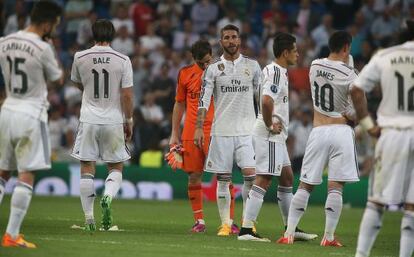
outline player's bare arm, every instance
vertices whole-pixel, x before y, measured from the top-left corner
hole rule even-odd
[[[196,124],[196,128],[194,136],[194,144],[199,147],[202,147],[204,140],[204,135],[203,126],[207,111],[207,109],[203,108],[199,108],[198,110]]]
[[[275,134],[280,134],[283,128],[283,125],[279,122],[273,122],[272,118],[274,102],[272,98],[268,95],[264,95],[263,97],[262,104],[262,113],[264,122],[270,133]]]
[[[354,106],[356,112],[357,118],[362,127],[372,136],[375,137],[379,137],[380,133],[380,127],[376,126],[370,115],[368,111],[367,104],[367,100],[365,94],[365,92],[360,88],[356,86],[353,86],[351,90],[351,96]]]
[[[182,119],[186,106],[185,102],[180,102],[176,101],[174,105],[172,117],[172,130],[170,139],[169,143],[170,145],[179,144],[180,142],[179,138],[180,130],[180,123]]]
[[[79,83],[72,81],[73,85],[80,90],[83,91],[84,89],[83,85],[80,83]]]
[[[127,141],[131,140],[133,128],[133,87],[129,87],[125,88],[121,88],[121,100],[122,108],[125,118],[124,129],[125,137]]]

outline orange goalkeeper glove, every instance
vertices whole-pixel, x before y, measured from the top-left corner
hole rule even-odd
[[[182,155],[185,150],[182,146],[181,144],[174,144],[170,146],[170,148],[169,152],[165,155],[165,159],[170,167],[175,171],[177,169],[181,169],[183,165],[183,159]]]

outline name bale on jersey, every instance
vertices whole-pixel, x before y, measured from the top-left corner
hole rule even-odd
[[[331,73],[323,70],[317,70],[317,74],[316,77],[322,77],[332,81],[334,78],[334,74]]]
[[[21,51],[30,54],[32,57],[34,54],[34,49],[29,45],[24,43],[10,42],[11,43],[7,43],[2,49],[3,53],[9,51]]]
[[[230,86],[221,86],[220,88],[222,93],[226,93],[241,92],[248,92],[249,90],[249,86],[244,86],[241,85],[241,81],[236,79],[232,79],[231,82],[232,85]]]
[[[94,57],[93,60],[93,64],[109,64],[110,62],[110,57]]]

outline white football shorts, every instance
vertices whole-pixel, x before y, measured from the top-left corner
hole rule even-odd
[[[253,147],[252,136],[248,135],[249,136],[211,136],[211,138],[208,155],[205,164],[204,170],[208,172],[215,173],[232,173],[233,163],[235,159],[237,165],[242,169],[249,168],[255,168],[255,155]]]
[[[285,143],[273,142],[261,137],[253,136],[254,148],[256,156],[256,174],[267,175],[280,176],[283,167],[291,165],[286,145]]]
[[[24,171],[31,171],[47,169],[51,169],[51,149],[49,135],[49,131],[46,123],[24,113],[16,112],[6,109],[2,109],[0,113],[0,170],[13,171],[17,169],[19,172]]]
[[[122,162],[131,158],[125,142],[123,127],[123,124],[100,124],[102,125],[80,122],[76,138],[72,152],[73,157],[82,161],[96,161],[100,159],[105,162],[112,163]]]
[[[374,201],[387,205],[391,205],[405,203],[409,203],[414,204],[414,130],[382,129],[381,134],[376,146],[375,153],[375,159],[376,161],[374,171],[371,172],[370,177],[369,184],[368,199]]]
[[[323,172],[326,166],[328,166],[328,181],[349,182],[355,182],[359,181],[359,171],[356,154],[354,132],[352,128],[347,125],[336,124],[334,125],[319,126],[312,129],[308,139],[302,166],[300,180],[308,184],[315,185],[322,184]]]

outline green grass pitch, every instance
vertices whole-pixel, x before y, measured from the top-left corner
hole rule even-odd
[[[208,231],[204,234],[192,234],[188,232],[193,222],[189,203],[184,200],[177,200],[170,202],[127,200],[114,200],[112,205],[114,216],[114,223],[126,231],[110,232],[97,232],[90,234],[83,231],[69,228],[74,224],[82,225],[83,221],[80,200],[76,198],[42,197],[34,196],[29,211],[23,224],[22,231],[28,240],[37,244],[37,249],[22,249],[0,248],[0,256],[15,257],[23,256],[62,257],[80,257],[157,256],[192,257],[239,256],[273,256],[294,257],[354,256],[359,225],[363,209],[344,208],[337,231],[337,235],[346,246],[342,248],[324,248],[319,246],[320,238],[311,242],[297,242],[292,246],[278,245],[273,242],[282,234],[282,223],[278,208],[275,204],[265,203],[262,208],[257,225],[258,231],[261,235],[272,239],[273,243],[251,242],[238,242],[236,237],[220,238],[216,236],[216,230],[219,224],[219,218],[215,203],[205,203],[205,217]],[[398,251],[401,213],[386,213],[383,226],[371,255],[385,257],[398,256]],[[300,227],[308,231],[317,233],[320,237],[324,227],[324,211],[322,206],[310,206],[301,222]],[[0,208],[0,228],[2,233],[5,231],[9,212],[10,196],[6,196]],[[100,209],[98,198],[95,202],[95,219],[100,222]],[[240,220],[241,202],[237,202],[236,221]]]

